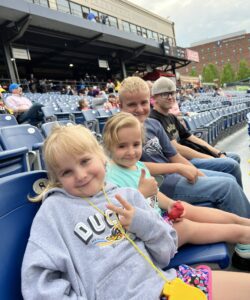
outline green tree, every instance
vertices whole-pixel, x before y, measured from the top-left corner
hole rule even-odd
[[[210,69],[206,66],[204,66],[203,69],[202,74],[203,82],[213,82],[213,75]]]
[[[229,63],[228,63],[224,66],[221,77],[221,82],[222,84],[232,82],[235,80],[235,73],[233,69],[231,64]]]
[[[239,80],[247,78],[250,76],[250,69],[248,67],[247,61],[245,60],[241,60],[239,64],[239,67],[237,76],[237,80]]]
[[[220,79],[220,75],[218,70],[216,66],[216,65],[210,63],[209,65],[208,63],[208,68],[210,69],[213,76],[213,80],[218,79],[218,80]]]
[[[199,75],[197,73],[197,72],[195,68],[192,68],[189,75],[194,77]]]
[[[216,65],[209,63],[211,64],[209,64],[203,68],[202,75],[204,83],[205,82],[214,82],[214,80],[220,80],[220,75],[218,70],[216,66]]]

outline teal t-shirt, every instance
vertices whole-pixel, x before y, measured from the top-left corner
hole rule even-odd
[[[106,173],[106,181],[110,182],[118,186],[119,187],[130,187],[134,188],[138,190],[138,187],[141,174],[141,170],[144,169],[146,172],[146,178],[152,177],[151,176],[149,171],[143,162],[138,161],[136,164],[136,169],[134,170],[129,169],[125,168],[119,166],[114,163],[110,162],[107,164]],[[155,210],[160,214],[161,214],[161,210],[158,205],[157,197],[154,196],[146,199],[150,206],[154,207]]]

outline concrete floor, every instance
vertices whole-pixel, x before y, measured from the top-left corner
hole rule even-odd
[[[249,148],[250,142],[250,138],[248,135],[247,126],[244,126],[243,128],[220,141],[215,145],[215,147],[226,152],[228,151],[233,152],[234,152],[240,155],[241,159],[241,166],[243,186],[244,191],[249,201],[250,201],[250,146]],[[241,271],[231,266],[226,269],[228,270],[240,272]],[[234,245],[229,245],[228,244],[230,253],[232,254],[234,250]],[[211,265],[212,269],[218,269],[218,267],[214,265]]]
[[[233,152],[234,152],[240,155],[241,159],[241,166],[242,174],[243,188],[246,195],[250,202],[250,146],[249,148],[250,142],[250,138],[248,135],[247,126],[244,126],[243,128],[224,139],[218,142],[215,146],[217,148],[226,152],[228,151]]]

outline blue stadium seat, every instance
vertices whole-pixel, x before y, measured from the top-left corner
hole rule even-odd
[[[70,125],[75,124],[75,123],[69,120],[62,120],[60,121],[55,121],[42,124],[41,128],[42,134],[43,132],[44,137],[48,137],[48,136],[50,133],[53,127],[53,126],[58,125]]]
[[[0,114],[0,127],[8,126],[17,125],[18,125],[18,123],[14,115],[6,114]]]
[[[16,149],[10,150],[3,150],[1,146],[0,147],[0,178],[3,177],[10,175],[19,173],[24,172],[29,170],[29,164],[27,159],[28,149],[29,148],[24,147]]]
[[[41,169],[42,167],[41,159],[40,154],[40,149],[42,146],[44,139],[38,128],[29,124],[23,124],[19,125],[0,128],[0,142],[4,150],[8,150],[17,149],[21,147],[27,147],[29,150],[30,157],[32,156],[31,166],[30,164],[31,169]]]
[[[208,263],[214,263],[218,264],[221,269],[228,268],[230,261],[230,259],[227,247],[225,243],[213,243],[215,244],[197,245],[192,245],[190,244],[182,246],[178,251],[174,258],[171,260],[169,265],[164,269],[170,269],[168,268],[176,267],[182,264],[186,264],[188,265]]]
[[[97,116],[99,115],[98,111],[94,109],[89,109],[91,110],[82,111],[82,113],[84,120],[84,125],[92,131],[93,131],[99,134],[100,132],[99,121],[97,120]]]
[[[21,293],[21,266],[25,249],[28,239],[32,222],[35,215],[40,206],[40,203],[31,203],[27,198],[28,196],[34,196],[37,189],[43,188],[47,176],[45,171],[35,171],[33,172],[27,172],[9,176],[0,179],[1,200],[0,203],[0,233],[1,237],[0,258],[0,299],[5,300],[19,300],[23,299]]]

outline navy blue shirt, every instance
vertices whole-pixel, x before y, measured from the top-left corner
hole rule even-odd
[[[149,162],[164,163],[170,163],[169,159],[177,154],[176,149],[172,145],[165,131],[159,121],[149,118],[144,122],[145,134],[145,142],[143,146],[143,151],[141,161]],[[172,197],[177,181],[182,177],[176,173],[172,174],[166,174],[164,181],[160,188],[163,193],[167,194],[167,196]]]

